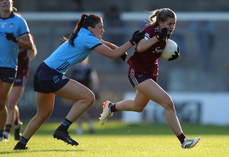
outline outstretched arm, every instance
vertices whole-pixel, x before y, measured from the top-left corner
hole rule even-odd
[[[110,42],[106,41],[105,42],[102,38],[101,41],[101,42],[113,50],[117,48],[118,48],[118,46]]]
[[[103,55],[112,59],[115,59],[121,56],[126,52],[134,45],[140,41],[144,36],[144,32],[141,32],[137,31],[135,32],[134,32],[131,39],[129,40],[131,41],[126,42],[126,43],[119,47],[112,43],[105,41],[101,39],[101,41],[103,44],[93,49],[97,52]]]
[[[94,50],[99,53],[109,58],[114,59],[118,58],[119,57],[124,53],[130,49],[133,45],[129,42],[126,43],[119,47],[110,47],[106,45],[109,43],[101,45],[95,48]],[[110,44],[109,44],[110,46],[112,45]],[[115,49],[112,49],[113,48]]]

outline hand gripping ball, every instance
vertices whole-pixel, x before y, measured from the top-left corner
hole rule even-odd
[[[166,43],[166,45],[163,51],[162,50],[161,58],[168,60],[174,56],[172,55],[176,55],[176,53],[179,53],[179,48],[177,44],[173,40],[169,39],[168,39]]]

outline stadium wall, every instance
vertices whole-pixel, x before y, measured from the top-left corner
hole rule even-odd
[[[214,125],[229,125],[229,104],[228,106],[229,98],[229,93],[210,93],[206,92],[202,93],[202,92],[196,93],[198,92],[181,92],[183,93],[177,92],[169,92],[169,94],[172,98],[174,102],[179,120],[183,123],[191,123],[209,125],[209,124]],[[139,113],[133,112],[128,111],[122,112],[122,120],[127,123],[140,123],[144,121],[151,122],[166,123],[164,115],[164,109],[160,105],[150,101],[143,113]],[[124,93],[124,99],[132,99],[135,97],[135,93],[131,92]]]

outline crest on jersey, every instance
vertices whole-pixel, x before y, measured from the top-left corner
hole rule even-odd
[[[143,37],[147,40],[151,38],[150,37],[149,33],[145,33],[145,37]]]
[[[13,28],[14,26],[13,22],[12,24],[11,22],[9,25],[10,28]]]

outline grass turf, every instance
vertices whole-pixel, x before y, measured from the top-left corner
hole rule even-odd
[[[189,149],[182,149],[179,142],[170,130],[167,125],[153,124],[128,125],[115,121],[110,121],[103,126],[100,126],[97,122],[95,123],[96,133],[92,135],[87,133],[87,126],[83,125],[85,134],[81,136],[75,135],[75,124],[73,124],[69,130],[71,136],[79,142],[80,146],[70,146],[59,140],[54,139],[52,136],[53,131],[57,128],[58,124],[49,122],[45,123],[31,139],[28,144],[29,150],[15,151],[12,150],[16,142],[11,134],[10,140],[7,142],[0,142],[0,156],[3,157],[32,157],[30,156],[43,157],[47,156],[54,157],[70,157],[74,156],[91,157],[118,157],[126,156],[135,157],[149,157],[153,156],[166,157],[170,156],[183,157],[183,156],[190,157],[196,156],[205,157],[227,157],[229,153],[229,126],[212,126],[192,125],[188,124],[182,125],[184,131],[188,137],[192,137],[201,136],[201,141],[195,148]],[[24,124],[23,129],[26,128]]]

